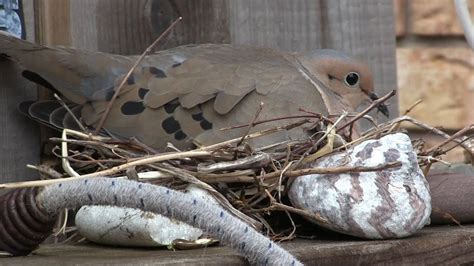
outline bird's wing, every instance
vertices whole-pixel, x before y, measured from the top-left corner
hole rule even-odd
[[[229,45],[208,45],[185,46],[160,52],[146,58],[142,67],[136,70],[114,104],[106,124],[108,130],[127,136],[141,134],[137,137],[154,146],[164,146],[165,142],[179,143],[189,143],[192,139],[206,145],[241,135],[245,130],[220,131],[224,127],[250,123],[262,102],[263,109],[257,120],[262,120],[290,116],[299,114],[299,108],[325,113],[327,112],[320,94],[281,53],[270,49],[247,47],[233,47]],[[94,125],[99,119],[106,107],[107,101],[97,102],[85,106],[83,114],[86,123]],[[295,120],[280,120],[275,122],[255,127],[251,131],[288,123]],[[268,142],[289,138],[288,131],[274,136]]]
[[[135,136],[151,146],[162,147],[171,142],[187,148],[193,139],[206,145],[243,134],[246,130],[219,131],[223,127],[251,123],[261,103],[265,104],[257,120],[286,117],[299,114],[299,107],[312,111],[326,113],[327,109],[318,90],[285,58],[288,54],[267,48],[235,47],[228,45],[205,44],[194,46],[185,46],[163,51],[147,56],[129,79],[114,103],[105,125],[106,129],[114,134],[126,137]],[[96,126],[113,94],[136,58],[57,47],[45,47],[0,34],[0,56],[18,62],[24,70],[23,76],[58,91],[72,102],[82,105],[81,118],[86,125]],[[297,136],[286,131],[267,138],[268,142]],[[255,127],[251,131],[288,123],[292,120],[278,120],[278,121]],[[54,120],[58,122],[58,114],[64,113],[57,111]]]

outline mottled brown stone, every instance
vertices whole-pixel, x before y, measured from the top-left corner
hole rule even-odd
[[[410,0],[408,2],[410,10],[410,20],[411,24],[409,28],[411,33],[421,35],[462,35],[463,32],[455,11],[454,1],[440,0]],[[474,1],[468,0],[468,3],[470,7],[470,12],[472,15],[474,8]]]
[[[418,100],[423,100],[420,104],[413,108],[409,115],[415,118],[433,126],[439,126],[450,129],[459,129],[469,124],[474,123],[474,108],[471,106],[474,101],[474,55],[473,51],[467,48],[427,48],[416,47],[412,48],[397,48],[398,79],[400,112],[402,113],[409,108]],[[410,128],[416,127],[408,123],[404,125]]]

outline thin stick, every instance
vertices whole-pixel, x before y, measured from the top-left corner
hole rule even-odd
[[[88,133],[88,131],[86,128],[67,105],[55,92],[53,95],[56,99],[71,116],[78,126],[80,127],[83,132]]]
[[[324,167],[320,168],[309,168],[301,169],[297,170],[287,171],[284,175],[288,177],[296,177],[304,175],[315,174],[337,174],[355,172],[368,172],[384,170],[401,166],[401,162],[391,162],[386,164],[374,166],[343,166],[328,168]],[[264,175],[260,178],[265,179],[274,178],[279,176],[283,170],[273,172]]]
[[[68,175],[76,177],[81,175],[75,171],[70,164],[68,160],[68,151],[67,140],[68,130],[66,129],[64,129],[61,136],[61,140],[66,140],[61,143],[61,157],[62,167],[63,169]]]
[[[442,150],[438,153],[443,154],[444,154],[450,151],[459,146],[463,143],[469,141],[467,140],[473,139],[474,135],[470,135],[469,137],[465,137],[465,139],[461,142],[457,143],[454,145],[446,149]],[[474,155],[474,150],[470,150],[469,154],[472,158]]]
[[[25,166],[30,169],[33,169],[41,173],[49,176],[53,178],[62,178],[63,176],[63,175],[52,168],[48,166],[44,165],[39,165],[39,166],[28,164]]]
[[[438,129],[420,121],[408,116],[401,116],[383,124],[379,126],[379,129],[375,132],[371,132],[372,130],[367,131],[363,133],[363,137],[346,144],[346,146],[353,145],[362,141],[370,138],[379,133],[387,128],[392,128],[393,125],[404,122],[409,122],[436,134],[446,139],[452,138],[450,135]],[[469,146],[462,140],[455,138],[450,140],[459,144],[459,145],[471,154],[473,154]],[[343,146],[335,149],[336,150],[342,149]]]
[[[261,124],[272,122],[276,121],[293,119],[310,118],[315,118],[320,119],[321,117],[322,116],[310,115],[294,115],[296,116],[291,116],[281,117],[269,119],[262,120],[256,121],[253,123],[253,127],[254,126]],[[218,130],[223,131],[234,129],[236,129],[249,126],[251,124],[239,124],[241,125],[237,125],[228,127],[221,128]]]
[[[143,60],[147,56],[163,37],[167,35],[174,27],[178,22],[182,20],[181,15],[149,46],[147,48],[140,56],[122,80],[120,84],[108,104],[96,128],[95,132],[96,136],[99,133],[103,126],[113,105],[121,90],[133,72]]]
[[[460,144],[466,140],[461,141],[457,141],[456,138],[473,129],[474,129],[474,124],[472,124],[470,125],[465,127],[457,132],[451,136],[450,135],[447,139],[440,143],[436,145],[424,152],[423,153],[422,155],[427,155],[433,152],[434,152],[443,146],[449,143],[450,142],[456,142],[459,144]]]
[[[203,173],[211,173],[219,171],[242,170],[255,168],[259,168],[263,167],[267,165],[271,162],[272,158],[269,154],[265,153],[261,153],[255,155],[247,156],[243,158],[231,161],[221,162],[208,165],[197,165],[198,172]]]
[[[404,115],[408,115],[413,109],[421,103],[424,101],[422,99],[418,99],[417,101],[408,108],[405,110]]]
[[[303,120],[293,123],[286,125],[280,126],[273,128],[254,133],[250,134],[245,137],[245,139],[251,139],[274,133],[284,130],[289,130],[298,127],[310,121],[307,119],[303,119]],[[207,151],[216,150],[223,147],[239,142],[241,139],[239,136],[239,138],[235,138],[230,140],[215,144],[199,148],[198,150],[202,150]]]
[[[249,133],[253,126],[254,128],[255,124],[254,124],[263,109],[264,102],[260,102],[259,106],[254,117],[250,123],[248,125],[247,129],[245,133],[241,138],[239,142],[238,142],[236,146],[240,146],[244,141],[246,137]]]
[[[16,188],[38,186],[43,186],[67,181],[80,179],[93,177],[108,176],[112,175],[121,171],[125,170],[130,167],[135,166],[149,164],[158,162],[163,161],[179,159],[196,157],[205,156],[210,156],[211,152],[194,150],[195,151],[173,153],[154,156],[147,157],[131,162],[124,164],[105,170],[85,175],[58,179],[44,180],[34,181],[16,182],[12,183],[0,184],[0,189],[9,188]]]
[[[351,125],[365,115],[385,101],[396,94],[396,90],[393,90],[384,96],[372,102],[371,105],[357,115],[345,124],[337,129],[337,133],[338,132]]]
[[[271,203],[270,207],[262,209],[264,210],[262,211],[273,210],[278,210],[287,211],[307,217],[317,221],[321,223],[327,224],[328,222],[327,220],[318,214],[314,214],[302,209],[295,208],[278,202],[276,200],[268,191],[269,190],[265,190],[265,192],[269,198],[271,202],[269,203]],[[258,210],[261,211],[263,210]]]

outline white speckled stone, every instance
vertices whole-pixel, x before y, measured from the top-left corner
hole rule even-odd
[[[316,174],[301,176],[295,179],[289,191],[290,200],[294,206],[317,213],[328,220],[330,224],[319,224],[325,227],[346,234],[365,238],[378,239],[406,237],[415,233],[429,223],[429,218],[431,211],[431,198],[428,184],[419,166],[408,135],[398,133],[382,137],[382,139],[366,141],[345,152],[334,154],[323,158],[313,163],[312,167],[361,166],[375,166],[395,161],[403,162],[401,167],[374,172],[355,173],[331,175],[325,174]]]
[[[146,212],[136,209],[112,206],[84,206],[77,212],[75,221],[78,231],[89,240],[96,243],[109,245],[128,246],[140,246],[147,247],[169,245],[176,239],[183,239],[191,241],[198,239],[202,234],[202,230],[191,226],[185,223],[150,212]],[[204,199],[209,202],[217,204],[211,196],[201,189],[191,185],[186,189],[192,194]]]

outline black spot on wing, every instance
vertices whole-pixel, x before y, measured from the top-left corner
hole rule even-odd
[[[177,107],[179,106],[179,102],[176,100],[172,100],[174,101],[169,102],[164,105],[164,110],[165,108],[166,113],[170,114],[174,112]]]
[[[180,131],[181,128],[179,122],[172,117],[169,117],[162,122],[162,127],[165,131],[166,133],[171,134],[176,133],[174,132]]]
[[[204,119],[204,120],[200,122],[200,124],[201,128],[205,130],[209,130],[212,129],[212,125],[213,127],[212,123],[207,120]]]
[[[204,119],[202,111],[201,113],[193,114],[192,117],[195,121],[202,121]]]
[[[149,90],[144,88],[140,88],[138,92],[138,96],[143,100],[146,95],[149,91]]]
[[[34,72],[28,70],[24,70],[23,72],[22,70],[22,76],[26,79],[37,84],[42,86],[46,88],[54,91],[57,92],[56,88],[54,88],[54,86],[45,79],[38,74]]]
[[[200,125],[202,129],[207,130],[212,129],[212,125],[213,126],[211,122],[204,118],[202,111],[201,113],[193,114],[192,116],[193,120],[200,122]]]
[[[182,140],[186,138],[188,136],[182,131],[181,130],[177,131],[174,135],[174,138],[177,140]]]
[[[158,68],[154,67],[150,67],[149,69],[150,73],[154,75],[155,77],[160,78],[165,78],[167,77],[164,71]]]
[[[128,85],[132,85],[135,84],[135,78],[133,72],[127,79],[127,83]]]
[[[182,63],[180,62],[178,62],[172,65],[173,68],[180,66]]]
[[[142,102],[128,101],[123,104],[121,108],[121,112],[125,115],[136,115],[142,113],[145,109],[145,107]]]
[[[8,55],[4,53],[0,53],[0,61],[9,61],[11,57]]]

